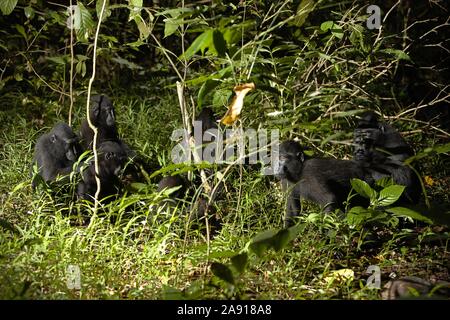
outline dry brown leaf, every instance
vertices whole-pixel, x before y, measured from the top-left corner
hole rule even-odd
[[[240,85],[235,86],[234,89],[235,95],[232,100],[231,104],[230,104],[226,113],[220,122],[226,125],[230,125],[234,123],[238,118],[241,113],[243,107],[244,99],[247,93],[255,89],[255,85],[252,81],[252,83],[247,83]]]

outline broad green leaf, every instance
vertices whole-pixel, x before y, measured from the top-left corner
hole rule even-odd
[[[18,0],[1,0],[0,3],[0,10],[2,11],[3,15],[8,15],[13,11],[17,4]]]
[[[213,42],[215,50],[216,51],[218,56],[221,57],[225,56],[225,54],[227,50],[227,44],[222,33],[217,29],[216,28],[213,32]]]
[[[228,102],[233,93],[231,90],[225,89],[214,90],[213,101],[213,106],[218,107],[220,106],[221,107],[228,105]]]
[[[275,251],[279,251],[286,247],[287,244],[295,238],[300,231],[304,229],[304,224],[299,226],[295,226],[288,229],[282,229],[278,231],[274,230],[269,230],[261,233],[256,236],[252,241],[250,245],[250,249],[258,256],[262,256],[267,249],[274,249]]]
[[[299,5],[297,9],[296,16],[293,23],[295,26],[300,27],[304,24],[309,14],[313,11],[314,7],[314,0],[302,0]]]
[[[372,217],[372,211],[368,209],[358,206],[356,207],[352,207],[349,211],[346,216],[346,220],[349,225],[358,226],[360,226],[365,222]]]
[[[272,237],[278,232],[275,230],[269,230],[267,231],[261,232],[252,239],[252,243],[250,244],[250,248],[257,256],[261,257],[264,253],[266,251],[271,247],[271,241]]]
[[[227,282],[234,285],[235,281],[234,282],[234,277],[229,267],[225,265],[220,263],[215,262],[211,264],[211,270],[214,275]]]
[[[220,84],[220,81],[219,81],[215,79],[208,79],[208,80],[204,82],[199,91],[197,101],[199,107],[201,108],[203,104],[203,101],[206,95],[209,93]]]
[[[351,184],[354,190],[360,195],[366,198],[371,200],[371,202],[377,198],[377,194],[376,191],[371,188],[366,182],[359,179],[351,179]]]
[[[89,59],[90,58],[84,55],[78,54],[77,53],[76,58],[78,61],[85,61]]]
[[[426,217],[418,212],[415,211],[408,208],[400,207],[394,207],[392,208],[387,208],[386,211],[400,217],[404,216],[412,218],[419,221],[425,222],[429,224],[433,224],[433,221],[427,217]]]
[[[392,177],[383,177],[375,182],[375,185],[385,188],[394,184]]]
[[[378,204],[381,206],[386,206],[390,205],[394,203],[399,199],[403,192],[405,188],[404,186],[398,185],[391,185],[381,190],[378,199]]]
[[[83,6],[82,2],[78,2],[77,5],[79,9],[80,13],[79,15],[74,15],[74,25],[76,26],[80,26],[76,31],[76,35],[78,40],[82,42],[87,42],[89,37],[90,33],[92,33],[95,27],[95,24],[91,15],[88,9]]]
[[[237,28],[227,28],[223,33],[223,37],[226,42],[228,46],[230,46],[235,43],[239,40],[241,39],[241,29]]]
[[[181,20],[170,18],[166,18],[165,20],[164,18],[165,25],[164,34],[164,38],[165,38],[175,33],[177,30],[180,24],[179,21],[183,21]]]
[[[144,40],[148,38],[151,32],[151,29],[149,25],[145,22],[140,14],[136,14],[138,15],[135,15],[134,20],[135,21],[137,26],[140,33],[140,40]]]
[[[184,59],[188,60],[189,59],[200,50],[203,53],[205,49],[209,47],[213,42],[213,29],[208,29],[198,36],[192,43],[182,56],[180,56],[180,60]]]
[[[286,247],[286,246],[290,241],[291,239],[289,230],[285,229],[283,229],[279,231],[271,238],[271,245],[275,251],[279,251]]]
[[[102,22],[103,22],[111,15],[111,11],[109,8],[109,0],[102,0],[97,0],[96,5],[96,10],[97,16],[99,19],[103,3],[105,1],[106,1],[105,7],[104,10],[102,17]]]
[[[238,273],[242,273],[245,269],[247,265],[248,259],[248,254],[244,252],[245,253],[238,254],[231,258],[231,263]]]

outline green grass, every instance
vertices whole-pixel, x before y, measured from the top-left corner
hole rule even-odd
[[[284,202],[282,193],[274,180],[244,168],[243,175],[236,167],[227,180],[227,194],[218,203],[217,215],[221,217],[222,226],[210,240],[209,249],[204,228],[192,228],[188,226],[188,210],[190,203],[182,204],[173,212],[155,209],[162,196],[155,193],[155,180],[144,193],[128,194],[106,206],[87,223],[81,223],[76,215],[80,210],[89,216],[89,209],[76,202],[32,191],[29,169],[35,140],[44,129],[30,111],[40,105],[18,104],[1,112],[0,165],[0,299],[123,299],[202,298],[291,299],[379,299],[379,291],[366,288],[364,284],[368,276],[365,272],[369,265],[380,265],[384,282],[392,271],[400,276],[413,275],[428,278],[432,275],[442,280],[449,279],[449,265],[448,230],[421,226],[414,230],[380,228],[381,235],[362,238],[363,232],[352,229],[336,214],[323,215],[313,207],[307,207],[301,221],[305,228],[293,241],[280,251],[269,250],[259,257],[247,249],[252,238],[263,231],[281,228]],[[173,129],[178,128],[181,122],[178,104],[172,93],[168,91],[153,99],[114,96],[121,136],[149,161],[165,165],[170,163],[169,155],[173,143],[168,140]],[[229,265],[231,256],[248,250],[249,254],[248,266],[242,274],[235,273],[234,286],[213,275],[209,268],[211,262],[219,262]],[[67,269],[68,265],[79,265],[81,272],[81,290],[69,289],[67,285]],[[334,270],[351,269],[354,273],[353,279],[332,281],[327,278]],[[82,101],[77,101],[76,128],[84,111]],[[54,116],[43,115],[44,127],[51,127],[56,120]],[[436,193],[449,192],[438,185]],[[66,214],[69,205],[73,218]],[[437,235],[441,238],[437,241],[431,238]]]

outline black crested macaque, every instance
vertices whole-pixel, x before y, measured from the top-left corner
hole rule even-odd
[[[366,169],[369,173],[369,178],[365,181],[371,184],[377,180],[386,177],[391,177],[395,183],[405,186],[405,192],[400,201],[406,202],[417,203],[420,197],[421,192],[419,179],[414,171],[402,162],[414,154],[412,149],[397,130],[390,125],[379,122],[377,115],[373,112],[367,112],[362,116],[354,133],[354,159]]]
[[[115,121],[115,111],[111,101],[106,95],[96,95],[91,97],[89,115],[92,123],[98,130],[98,136],[97,145],[104,141],[113,141],[120,142]],[[87,119],[84,119],[81,125],[81,137],[84,149],[92,149],[94,132],[89,126]]]
[[[73,165],[77,160],[81,152],[81,147],[79,143],[79,139],[70,127],[65,123],[57,123],[50,132],[42,135],[36,142],[33,163],[37,164],[39,174],[45,182],[53,181],[59,175],[67,175],[72,171]],[[34,179],[32,183],[33,189],[36,185]]]
[[[131,181],[142,180],[140,176],[140,171],[143,170],[149,172],[154,170],[155,166],[149,164],[145,161],[133,150],[119,138],[116,122],[115,110],[112,101],[105,95],[96,95],[91,98],[90,111],[90,118],[92,122],[97,128],[98,131],[97,146],[106,141],[110,141],[118,143],[125,152],[127,157],[130,162],[126,167],[124,178],[124,181]],[[81,125],[81,136],[84,148],[92,150],[93,145],[93,137],[94,133],[89,126],[87,119],[84,119]]]
[[[215,120],[215,116],[213,110],[208,107],[204,107],[195,119],[194,124],[194,135],[196,146],[197,152],[201,153],[201,159],[204,161],[214,161],[216,154],[216,147],[215,142],[219,133],[218,129],[219,129],[218,125]],[[205,150],[209,150],[209,154],[205,154]],[[200,123],[201,127],[195,127],[199,125]]]
[[[195,121],[197,121],[201,122],[202,126],[202,133],[205,133],[207,130],[212,129],[217,129],[218,127],[216,120],[215,122],[215,117],[214,113],[212,109],[208,107],[206,107],[202,109],[202,110],[196,118]]]
[[[377,115],[373,111],[368,111],[362,115],[354,132],[354,143],[355,147],[354,154],[354,159],[358,161],[371,161],[376,162],[388,158],[392,160],[403,161],[414,154],[412,149],[397,130],[389,124],[379,122]]]
[[[279,165],[276,174],[281,181],[284,188],[288,187],[289,192],[285,217],[285,227],[289,227],[294,223],[294,219],[300,212],[302,199],[309,200],[323,207],[327,212],[332,211],[337,208],[342,208],[343,201],[347,200],[351,187],[350,180],[354,178],[365,180],[366,176],[364,169],[357,162],[348,160],[341,160],[329,158],[307,158],[301,146],[298,142],[290,140],[281,143],[279,150]]]
[[[100,200],[108,196],[118,194],[121,187],[121,182],[119,178],[122,170],[127,160],[127,153],[119,143],[111,141],[105,141],[100,144],[98,148],[99,166],[99,170],[98,177],[100,178],[101,186],[99,200]],[[93,159],[88,167],[82,172],[82,180],[77,187],[77,194],[79,199],[89,200],[93,201],[97,188],[95,177],[95,164]]]
[[[178,175],[174,175],[176,176],[168,176],[161,179],[158,184],[157,192],[161,192],[164,190],[178,187],[180,188],[171,193],[171,198],[180,199],[185,195],[186,191],[186,183],[184,179]]]

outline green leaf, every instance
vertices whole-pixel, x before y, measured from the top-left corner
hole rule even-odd
[[[64,65],[66,64],[66,60],[65,57],[67,56],[57,56],[55,57],[47,57],[46,60],[49,61],[53,62],[57,64]]]
[[[130,0],[128,1],[131,6],[133,6],[137,7],[142,8],[143,4],[143,0]]]
[[[450,152],[450,143],[447,143],[447,144],[435,146],[433,148],[434,152],[436,152],[438,154]]]
[[[332,34],[338,38],[338,39],[342,39],[344,34],[342,28],[336,24],[334,24],[331,30]]]
[[[241,29],[235,28],[227,28],[223,33],[224,40],[225,40],[228,46],[230,46],[232,45],[241,39]]]
[[[295,238],[300,231],[304,229],[303,225],[295,226],[288,229],[282,229],[278,231],[272,230],[265,231],[259,234],[253,238],[250,248],[256,255],[260,257],[269,249],[274,249],[275,251],[279,251],[286,247],[287,244]]]
[[[218,86],[220,83],[221,82],[215,79],[208,79],[208,80],[204,82],[199,91],[197,101],[199,107],[200,107],[204,104],[203,103],[205,96]]]
[[[33,19],[34,15],[35,15],[35,11],[34,10],[31,6],[28,6],[24,8],[24,13],[27,19]]]
[[[11,192],[14,193],[21,189],[22,189],[27,186],[27,182],[23,181],[25,182],[22,182],[15,186]]]
[[[181,20],[170,18],[166,18],[165,20],[164,18],[165,25],[164,34],[164,38],[165,38],[175,33],[177,30],[180,24],[179,21],[183,21]]]
[[[235,256],[236,255],[236,251],[228,250],[223,250],[225,251],[213,252],[209,255],[210,260],[211,259],[226,258],[231,258]],[[207,246],[204,246],[204,249],[203,247],[199,250],[197,250],[198,247],[195,248],[197,252],[198,251],[202,250],[206,251],[207,250]]]
[[[111,60],[117,63],[130,69],[131,70],[138,70],[143,69],[143,67],[123,58],[116,56],[118,57],[112,57]]]
[[[20,33],[25,40],[29,39],[28,38],[28,36],[23,26],[21,25],[16,24],[15,26],[16,30]]]
[[[146,22],[145,22],[140,14],[136,14],[138,15],[135,15],[134,20],[137,26],[140,33],[140,40],[144,40],[148,38],[151,32],[151,29],[149,24],[148,26]]]
[[[78,2],[77,6],[78,6],[80,13],[79,15],[74,15],[74,25],[80,27],[76,29],[76,35],[78,40],[82,42],[87,42],[90,34],[92,33],[95,27],[95,24],[91,15],[88,9],[80,2]]]
[[[205,52],[203,51],[210,46],[213,42],[213,29],[208,29],[201,34],[196,38],[185,52],[184,54],[180,56],[180,60],[186,59],[186,60],[190,59],[190,58],[199,51]]]
[[[366,182],[359,179],[351,179],[351,184],[354,190],[360,195],[370,200],[371,200],[371,202],[377,198],[377,194],[376,191],[371,188]]]
[[[179,289],[164,285],[163,288],[162,295],[164,300],[185,300],[187,299],[183,293],[183,292],[179,290]]]
[[[358,226],[360,226],[364,224],[367,220],[371,218],[372,215],[372,211],[368,209],[358,206],[356,207],[352,207],[349,211],[346,216],[346,220],[349,225]]]
[[[245,253],[238,254],[231,258],[231,262],[233,266],[240,275],[245,269],[247,265],[248,261],[248,254],[244,252]]]
[[[302,0],[299,5],[297,9],[296,16],[293,23],[295,26],[300,27],[304,24],[309,14],[313,11],[314,7],[314,0]]]
[[[227,105],[229,100],[233,93],[231,90],[225,89],[214,90],[213,100],[212,102],[213,106],[218,107],[222,107]]]
[[[291,240],[291,235],[289,230],[287,229],[283,229],[279,231],[278,230],[277,234],[272,237],[271,241],[271,245],[275,251],[279,251],[286,247],[287,245]]]
[[[355,26],[352,26],[353,31],[350,34],[349,39],[351,43],[355,46],[359,46],[361,43],[362,38],[363,40],[363,34],[364,30],[362,26],[358,25],[353,25]]]
[[[217,29],[216,28],[213,32],[213,41],[214,47],[219,57],[224,57],[227,50],[227,44],[222,33]]]
[[[381,52],[385,52],[385,53],[393,55],[399,60],[404,60],[411,61],[411,59],[408,54],[407,54],[403,51],[398,49],[394,49],[388,48],[389,49],[380,50]]]
[[[106,1],[105,7],[102,18],[102,22],[103,22],[111,15],[111,11],[109,8],[109,0],[102,0],[97,0],[96,5],[96,10],[97,16],[99,19],[103,3],[105,1]]]
[[[329,30],[330,30],[333,35],[340,39],[344,38],[343,37],[343,31],[341,27],[333,22],[334,21],[326,21],[321,24],[320,29],[325,32]]]
[[[326,31],[327,31],[333,27],[334,23],[333,21],[327,21],[323,22],[320,26],[320,29],[325,32]]]
[[[427,217],[426,217],[420,213],[415,211],[408,208],[400,207],[395,207],[391,208],[387,208],[386,211],[395,215],[395,216],[402,217],[409,217],[419,221],[425,222],[429,224],[433,224],[433,221]]]
[[[13,11],[17,4],[18,0],[1,0],[0,3],[0,10],[2,11],[3,15],[9,15]]]
[[[154,15],[159,16],[165,16],[169,15],[174,18],[179,17],[182,15],[185,16],[189,16],[195,11],[191,8],[173,8],[175,9],[170,9],[159,12]]]
[[[375,185],[379,186],[383,188],[385,188],[394,184],[392,177],[384,177],[380,179],[378,179],[375,183]]]
[[[215,262],[211,264],[211,270],[214,275],[223,280],[229,283],[234,285],[235,281],[232,272],[229,267],[223,264]]]
[[[130,8],[130,12],[128,21],[136,21],[136,17],[140,16],[140,14],[142,10],[142,4],[143,6],[142,0],[128,0],[128,1]],[[141,19],[142,21],[142,18]]]
[[[399,199],[403,192],[405,188],[405,186],[397,185],[392,185],[388,187],[387,187],[380,191],[380,193],[378,199],[378,204],[381,206],[386,206],[390,205],[394,203]]]
[[[416,154],[416,155],[409,158],[403,163],[408,164],[409,164],[416,160],[418,160],[431,155],[436,154],[446,153],[450,152],[450,143],[446,143],[448,144],[439,145],[431,147],[426,148],[420,152]]]
[[[278,232],[275,230],[268,230],[263,232],[262,232],[255,236],[252,240],[252,242],[249,247],[257,256],[261,257],[264,253],[266,251],[271,247],[271,241],[272,237]]]
[[[147,184],[139,182],[134,182],[130,184],[130,185],[133,190],[140,191],[145,189],[149,186]]]

